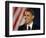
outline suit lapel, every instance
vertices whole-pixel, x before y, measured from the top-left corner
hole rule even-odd
[[[27,30],[27,27],[26,29],[27,25],[25,23],[23,26],[24,31],[25,30]]]

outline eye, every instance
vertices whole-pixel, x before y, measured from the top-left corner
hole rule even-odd
[[[27,16],[29,16],[28,14]]]
[[[24,16],[26,16],[25,13]]]

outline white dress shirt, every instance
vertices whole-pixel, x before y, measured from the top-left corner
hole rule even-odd
[[[27,31],[29,26],[32,30],[33,23],[33,21],[31,24],[27,24]]]

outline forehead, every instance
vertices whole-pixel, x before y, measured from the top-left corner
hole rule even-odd
[[[24,14],[31,14],[33,13],[29,11],[25,11]]]

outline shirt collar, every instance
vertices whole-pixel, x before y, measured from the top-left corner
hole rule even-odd
[[[27,28],[28,30],[28,25],[32,30],[33,22],[30,23],[32,24],[27,24]]]

